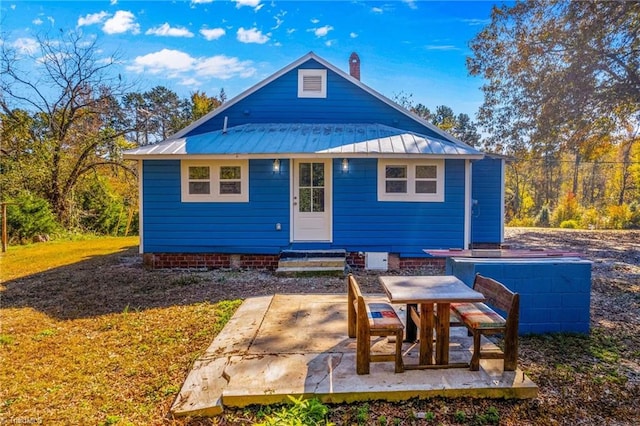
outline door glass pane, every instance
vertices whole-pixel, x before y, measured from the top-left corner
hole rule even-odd
[[[407,182],[405,181],[386,181],[386,193],[406,193],[407,191]]]
[[[313,212],[324,212],[324,188],[313,188]]]
[[[208,182],[189,182],[189,194],[210,194],[210,183]]]
[[[436,181],[416,181],[416,193],[436,194],[437,190],[437,188]]]
[[[322,163],[313,163],[313,186],[316,187],[320,186],[324,186],[324,164]]]
[[[311,188],[299,188],[299,212],[311,212],[311,207],[312,203],[311,196],[312,195]]]
[[[300,163],[299,168],[299,186],[302,187],[306,187],[311,186],[311,163]]]

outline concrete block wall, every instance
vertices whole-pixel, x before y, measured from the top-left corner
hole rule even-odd
[[[448,258],[446,265],[446,273],[456,276],[471,287],[476,273],[496,279],[521,296],[519,334],[558,332],[588,333],[590,328],[591,262],[579,258],[501,259],[473,258]]]

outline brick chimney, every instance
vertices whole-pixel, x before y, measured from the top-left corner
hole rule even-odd
[[[349,72],[351,76],[359,80],[360,80],[360,59],[356,52],[354,52],[350,55],[349,60]]]

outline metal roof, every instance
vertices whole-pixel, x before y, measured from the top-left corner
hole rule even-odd
[[[483,153],[465,144],[430,137],[376,123],[368,124],[329,124],[285,123],[269,123],[265,124],[246,124],[228,128],[226,132],[222,130],[182,138],[167,140],[157,144],[149,145],[126,151],[125,158],[140,158],[197,155],[226,156],[299,155],[324,155],[328,157],[341,156],[425,155],[443,157],[482,158]]]

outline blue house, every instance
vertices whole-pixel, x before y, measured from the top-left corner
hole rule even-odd
[[[138,160],[140,191],[140,249],[147,265],[158,267],[253,267],[274,269],[283,250],[343,250],[352,267],[365,267],[367,256],[382,255],[391,269],[420,266],[434,261],[423,249],[465,248],[474,245],[500,245],[503,237],[503,182],[504,160],[484,154],[409,112],[360,81],[360,60],[355,53],[349,58],[349,74],[310,52],[164,141],[125,152],[125,158]]]

